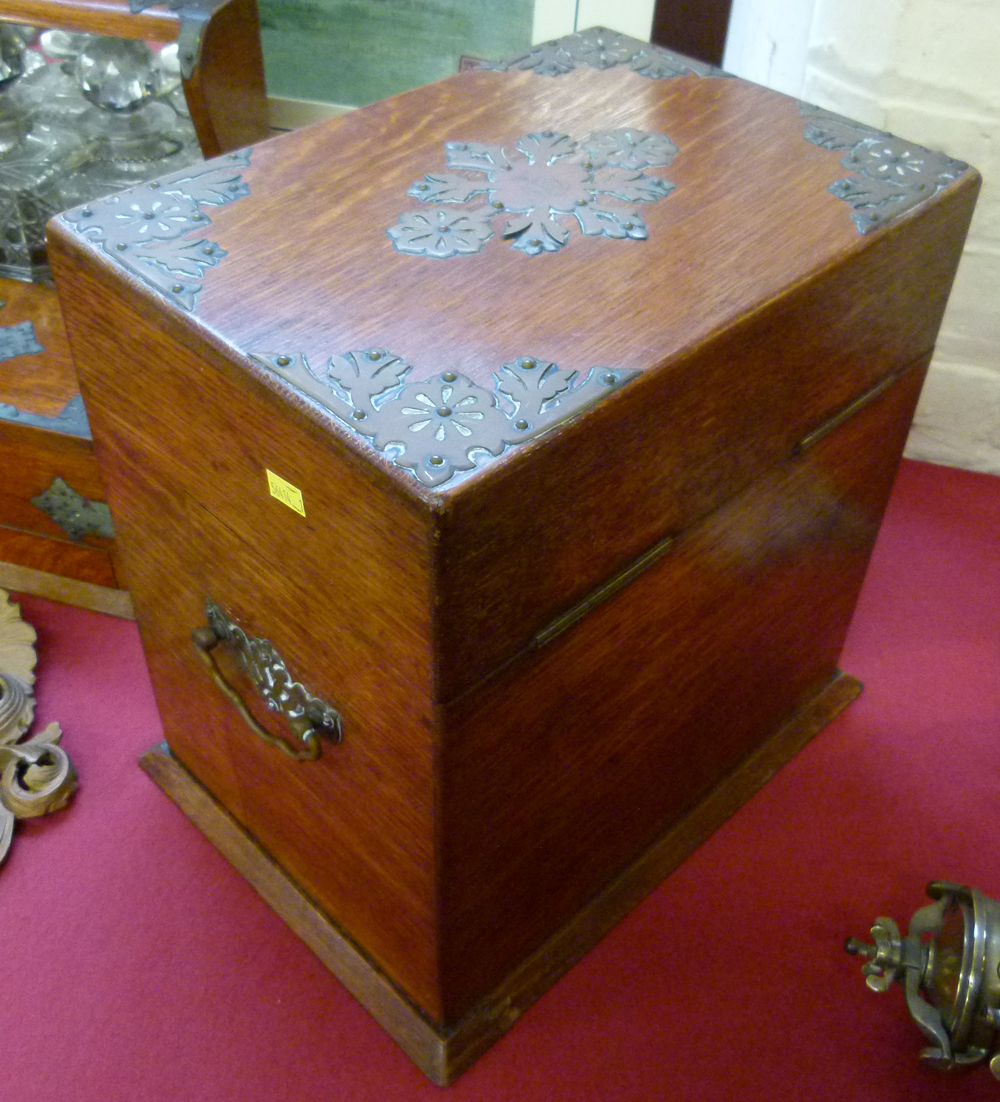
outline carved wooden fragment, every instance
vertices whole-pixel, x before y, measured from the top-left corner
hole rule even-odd
[[[35,630],[21,619],[19,606],[11,602],[8,592],[0,589],[0,865],[6,860],[11,844],[16,820],[50,814],[66,806],[77,787],[77,775],[68,756],[60,746],[61,730],[58,723],[52,723],[24,739],[34,716],[33,686],[35,678]]]

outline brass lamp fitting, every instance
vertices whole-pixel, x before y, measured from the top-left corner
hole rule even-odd
[[[989,1059],[991,1072],[1000,1080],[1000,904],[974,888],[936,880],[928,885],[927,894],[934,902],[916,911],[910,921],[908,935],[902,938],[896,922],[889,918],[877,918],[871,929],[874,946],[850,937],[844,945],[849,953],[870,958],[862,969],[867,985],[876,992],[885,992],[896,980],[903,986],[909,1013],[931,1044],[921,1052],[921,1059],[942,1070],[972,1066]]]

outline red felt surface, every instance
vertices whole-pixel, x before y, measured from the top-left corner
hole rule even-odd
[[[931,877],[968,882],[1000,898],[1000,663],[1000,479],[907,462],[902,469],[844,655],[843,667],[866,682],[866,693],[520,1020],[514,1030],[448,1091],[454,1102],[689,1099],[934,1100],[999,1098],[1000,1088],[986,1070],[947,1079],[917,1064],[921,1037],[905,1012],[901,989],[878,997],[863,986],[859,964],[841,950],[846,934],[862,935],[879,913],[909,919]],[[0,881],[0,1098],[20,1102],[155,1100],[379,1102],[443,1097],[138,768],[135,758],[162,737],[134,624],[22,597],[23,611],[40,633],[39,721],[60,720],[83,784],[68,812],[21,827]]]

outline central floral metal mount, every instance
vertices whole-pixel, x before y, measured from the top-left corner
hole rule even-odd
[[[441,259],[480,252],[495,232],[495,218],[505,218],[500,235],[529,257],[557,251],[566,244],[574,221],[584,235],[636,240],[648,238],[647,224],[636,208],[614,209],[607,202],[653,203],[669,195],[676,185],[658,176],[646,176],[645,169],[669,166],[678,150],[666,135],[631,129],[595,131],[582,143],[555,131],[534,132],[518,139],[512,148],[475,142],[445,142],[447,167],[478,175],[480,179],[454,173],[429,174],[409,188],[406,194],[427,204],[443,204],[433,212],[413,211],[402,214],[397,224],[386,230],[398,252]],[[472,209],[445,209],[480,200]]]

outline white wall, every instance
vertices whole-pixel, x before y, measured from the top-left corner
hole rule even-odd
[[[984,175],[984,187],[907,451],[913,457],[1000,474],[1000,3],[993,0],[767,0],[735,0],[724,66],[737,74],[886,129],[974,164]]]
[[[535,0],[533,28],[533,43],[538,43],[593,26],[602,26],[646,41],[650,38],[655,0]]]

